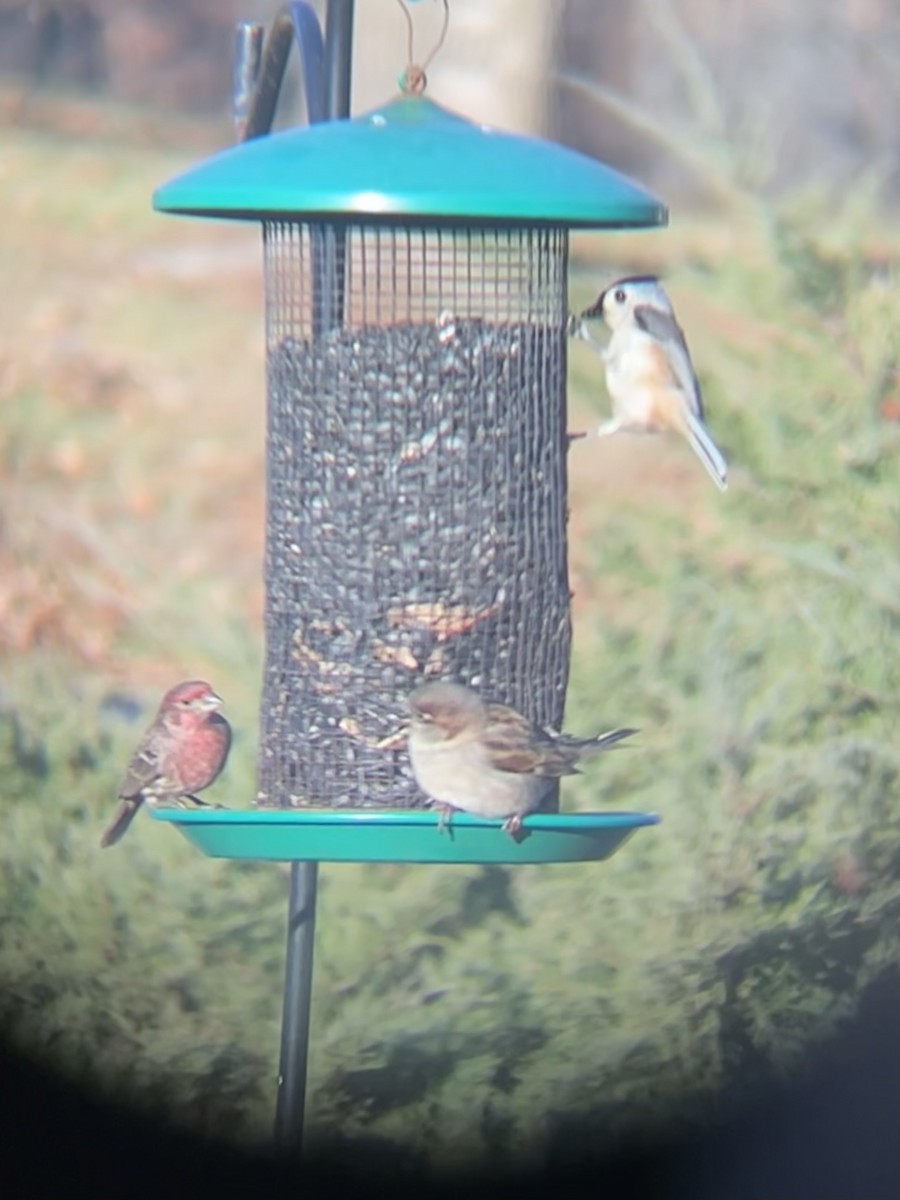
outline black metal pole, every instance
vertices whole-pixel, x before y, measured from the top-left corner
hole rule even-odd
[[[325,59],[325,120],[348,118],[350,111],[353,24],[355,0],[328,0],[325,19],[324,55]],[[346,238],[343,230],[332,224],[320,229],[320,237],[314,237],[319,265],[317,293],[314,303],[314,326],[319,335],[342,325],[344,316],[344,271]]]
[[[285,975],[279,1073],[275,1125],[275,1140],[278,1148],[289,1154],[298,1155],[302,1147],[308,1056],[318,866],[318,862],[292,862],[290,876]],[[354,0],[327,0],[325,38],[325,110],[326,120],[349,116]],[[314,282],[321,287],[322,296],[313,308],[341,320],[343,237],[330,230],[332,244],[327,246],[320,278]]]
[[[329,0],[326,13],[325,36],[325,89],[326,119],[338,119],[350,116],[350,93],[352,62],[352,41],[355,0]]]
[[[302,1144],[307,1071],[318,866],[318,862],[292,862],[290,873],[286,958],[279,1070],[275,1125],[275,1140],[278,1148],[289,1154],[299,1154]]]

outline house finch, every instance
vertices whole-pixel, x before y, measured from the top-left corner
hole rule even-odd
[[[599,351],[605,366],[606,382],[613,406],[613,418],[601,424],[597,432],[601,437],[621,431],[674,431],[686,439],[720,490],[727,488],[727,464],[705,426],[701,393],[684,336],[676,318],[670,301],[660,282],[654,276],[625,277],[604,290],[593,305],[581,313],[581,321],[570,322],[570,330],[598,346],[583,322],[601,317],[612,332],[608,345]]]
[[[486,818],[504,818],[504,830],[516,838],[524,815],[540,808],[559,776],[576,773],[579,759],[606,749],[637,731],[632,729],[618,729],[590,739],[581,739],[538,729],[516,710],[499,704],[485,704],[473,690],[455,683],[435,682],[417,687],[408,698],[412,716],[408,743],[411,762],[419,786],[448,814],[458,808]]]
[[[202,805],[194,794],[208,787],[217,777],[225,765],[231,742],[231,731],[228,722],[217,711],[223,701],[205,681],[185,681],[172,688],[163,698],[156,716],[131,759],[124,782],[119,790],[119,805],[114,818],[101,837],[101,847],[109,846],[121,840],[143,801],[153,805],[160,803],[178,804],[184,797]]]

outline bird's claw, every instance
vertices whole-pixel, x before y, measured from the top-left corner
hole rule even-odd
[[[441,836],[446,832],[453,840],[453,831],[451,823],[455,809],[450,805],[444,804],[438,804],[437,807],[439,813],[439,817],[437,825],[438,832]]]
[[[529,835],[527,831],[522,828],[522,815],[517,813],[511,816],[504,821],[502,827],[503,831],[509,835],[513,841],[519,844]]]
[[[162,805],[157,802],[150,806],[159,807],[168,807],[187,810],[193,808],[222,809],[224,806],[220,804],[202,799],[195,795],[191,794],[185,794],[170,801]]]

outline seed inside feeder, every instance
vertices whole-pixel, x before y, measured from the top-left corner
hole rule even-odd
[[[340,327],[313,337],[283,336],[268,350],[269,456],[267,555],[267,640],[258,803],[267,805],[409,808],[426,805],[409,766],[400,730],[407,719],[405,696],[424,679],[449,678],[472,684],[490,699],[515,705],[540,725],[561,723],[568,669],[570,626],[565,541],[564,327],[536,321],[494,321],[443,313],[436,320]]]

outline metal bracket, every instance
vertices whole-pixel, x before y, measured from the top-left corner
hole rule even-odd
[[[237,141],[246,141],[270,133],[292,42],[296,43],[300,61],[307,116],[310,125],[326,119],[325,52],[323,36],[316,13],[306,0],[296,0],[278,11],[263,45],[264,26],[251,22],[238,22],[235,29],[232,97],[233,117]]]

